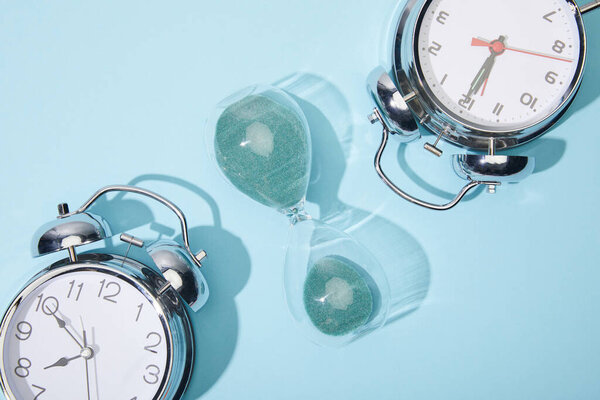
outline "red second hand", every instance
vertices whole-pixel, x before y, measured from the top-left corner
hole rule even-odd
[[[484,82],[484,84],[481,92],[481,96],[483,96],[486,88],[487,86],[487,85],[489,78]]]
[[[568,59],[560,57],[557,57],[535,52],[504,46],[504,50],[508,50],[526,54],[547,58],[567,62],[573,62],[573,60]],[[472,38],[471,46],[483,46],[488,48],[493,46],[492,44],[484,40],[477,38]]]
[[[488,42],[474,37],[473,39],[472,37],[472,41],[471,45],[474,46],[484,46],[489,47],[492,45]]]

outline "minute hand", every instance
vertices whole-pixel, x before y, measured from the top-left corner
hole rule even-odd
[[[489,42],[490,55],[484,62],[482,66],[471,83],[469,90],[467,93],[467,97],[470,98],[484,85],[486,85],[491,73],[493,66],[494,66],[496,57],[504,52],[504,46],[505,36],[500,35],[498,39],[490,43]],[[485,89],[485,86],[482,92],[482,96]]]
[[[574,60],[568,58],[552,55],[534,51],[522,49],[514,47],[508,46],[504,46],[504,50],[512,51],[530,55],[566,62],[573,62]],[[492,45],[490,42],[480,38],[473,38],[471,45],[474,46],[480,46],[491,47]]]
[[[469,90],[467,96],[469,98],[473,96],[473,94],[477,93],[485,81],[486,82],[488,80],[491,73],[492,68],[495,62],[496,55],[492,54],[485,61],[483,65],[476,75],[476,76],[472,82]]]

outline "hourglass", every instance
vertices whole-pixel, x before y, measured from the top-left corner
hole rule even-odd
[[[236,188],[251,198],[288,216],[292,223],[284,269],[284,289],[290,312],[308,337],[319,344],[340,346],[376,329],[385,323],[389,308],[390,298],[388,282],[384,272],[377,260],[367,249],[347,234],[310,217],[303,208],[309,181],[311,164],[311,140],[307,121],[300,107],[290,96],[278,88],[269,86],[253,86],[231,96],[219,103],[209,121],[207,132],[207,147],[222,174]]]

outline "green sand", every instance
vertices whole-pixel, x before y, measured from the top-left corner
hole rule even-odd
[[[325,334],[333,336],[342,336],[365,324],[369,319],[373,311],[373,296],[365,280],[357,271],[356,265],[349,260],[339,257],[323,257],[316,262],[309,272],[304,284],[304,306],[315,327]]]
[[[255,200],[268,206],[280,209],[287,209],[297,204],[304,198],[309,179],[310,155],[308,133],[303,122],[295,111],[267,97],[259,95],[251,95],[231,105],[224,110],[217,123],[214,143],[217,162],[229,180],[240,190]]]

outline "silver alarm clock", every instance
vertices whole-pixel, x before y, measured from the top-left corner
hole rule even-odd
[[[375,168],[380,177],[396,194],[413,203],[435,210],[446,210],[456,205],[468,191],[479,185],[487,185],[491,193],[504,182],[518,182],[533,172],[535,161],[532,157],[499,155],[499,151],[515,147],[538,138],[561,117],[573,100],[581,83],[586,57],[586,38],[582,15],[600,6],[600,0],[595,0],[580,8],[573,0],[506,0],[501,3],[489,0],[409,0],[400,15],[392,53],[393,65],[391,76],[382,68],[376,69],[369,78],[368,86],[377,106],[369,117],[372,123],[380,122],[383,127],[383,138],[375,159]],[[381,158],[391,132],[406,143],[420,137],[417,122],[436,136],[435,142],[423,146],[438,157],[443,154],[439,146],[441,140],[469,149],[474,153],[453,155],[453,164],[456,174],[469,181],[453,200],[446,204],[435,204],[418,199],[403,191],[390,180],[381,168]]]
[[[5,396],[11,400],[37,399],[124,399],[131,400],[154,399],[179,399],[186,388],[192,371],[194,356],[193,334],[186,305],[196,312],[208,299],[208,287],[199,269],[206,252],[193,253],[189,247],[186,218],[181,210],[165,198],[147,190],[130,186],[109,186],[100,190],[75,212],[69,212],[66,204],[59,205],[59,219],[41,228],[33,242],[33,255],[40,256],[60,251],[68,251],[68,257],[49,266],[33,277],[18,294],[4,315],[0,327],[0,383]],[[78,247],[105,239],[112,236],[107,224],[101,217],[85,212],[101,195],[115,191],[131,192],[152,198],[171,209],[179,217],[183,238],[183,246],[171,240],[162,240],[146,246],[142,240],[126,234],[120,235],[120,239],[128,244],[126,254],[110,254],[78,252]],[[132,246],[145,247],[153,262],[144,263],[129,255]]]

